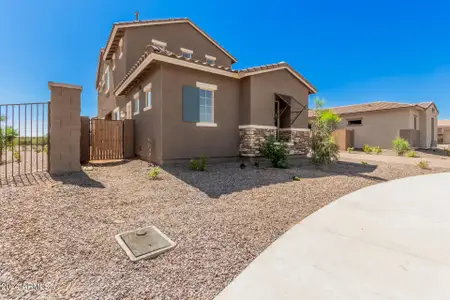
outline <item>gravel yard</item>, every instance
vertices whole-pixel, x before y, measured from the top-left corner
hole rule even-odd
[[[443,160],[449,159],[450,161],[450,157],[448,157],[446,152],[444,149],[440,148],[435,148],[437,149],[417,149],[413,150],[416,152],[417,157],[425,159],[445,159]],[[383,149],[383,152],[378,155],[390,156],[398,156],[397,154],[394,150],[390,149]],[[355,149],[354,153],[357,154],[365,154],[363,150],[361,149]],[[373,153],[369,155],[376,155],[378,154]],[[404,156],[407,157],[406,153]]]
[[[147,180],[147,163],[137,160],[115,166],[96,167],[91,171],[50,179],[27,187],[5,187],[0,189],[1,220],[0,267],[0,298],[71,299],[212,299],[260,253],[289,228],[316,210],[346,194],[366,186],[397,178],[445,171],[440,169],[424,170],[412,165],[390,164],[368,165],[341,163],[322,172],[307,164],[285,170],[249,167],[242,170],[235,163],[210,165],[207,172],[192,172],[184,165],[164,168],[159,180]],[[131,263],[114,238],[115,234],[147,225],[155,225],[177,243],[176,248],[155,259]],[[294,175],[303,178],[299,181],[291,181]]]

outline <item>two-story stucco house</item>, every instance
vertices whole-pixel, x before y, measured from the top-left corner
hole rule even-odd
[[[317,92],[314,86],[288,64],[284,62],[235,71],[232,66],[238,60],[222,46],[190,20],[183,18],[115,23],[106,45],[100,53],[96,84],[98,92],[98,117],[106,119],[134,119],[134,148],[137,156],[160,164],[166,161],[191,158],[200,156],[217,157],[258,156],[261,143],[270,135],[276,135],[287,140],[292,154],[306,154],[309,137],[308,120],[308,96]]]

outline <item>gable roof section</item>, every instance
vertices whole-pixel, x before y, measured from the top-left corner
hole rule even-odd
[[[415,104],[392,102],[378,101],[380,102],[375,102],[362,104],[350,105],[331,108],[326,108],[333,110],[336,114],[341,115],[349,114],[370,112],[377,111],[382,111],[395,109],[408,108],[416,108],[422,110],[427,109],[431,105],[435,103],[431,102],[426,102]],[[316,115],[314,110],[308,110],[308,117],[315,117]]]
[[[311,94],[317,93],[317,89],[304,77],[288,64],[285,62],[279,62],[281,63],[270,64],[243,69],[238,71],[240,78],[244,78],[244,77],[256,75],[269,72],[281,70],[285,69],[289,72],[306,86],[309,90]]]
[[[213,64],[209,64],[205,61],[185,58],[184,56],[176,54],[172,52],[153,45],[148,45],[145,52],[139,59],[130,69],[121,81],[119,82],[114,91],[115,95],[118,96],[126,94],[128,90],[135,86],[142,76],[146,74],[146,70],[148,69],[151,62],[158,61],[175,64],[181,66],[208,72],[237,79],[262,73],[286,69],[295,77],[309,88],[312,94],[318,91],[300,74],[288,64],[283,62],[277,64],[267,65],[240,70],[232,70],[231,68]]]
[[[229,57],[230,57],[233,62],[237,62],[237,59],[233,56],[222,46],[204,31],[189,19],[187,18],[172,18],[168,19],[148,20],[139,21],[125,22],[120,22],[114,23],[113,27],[110,34],[105,50],[105,54],[103,58],[105,60],[111,59],[112,55],[115,51],[121,38],[124,36],[125,30],[127,28],[161,25],[167,24],[186,23],[190,24],[191,26],[204,36],[217,47]]]

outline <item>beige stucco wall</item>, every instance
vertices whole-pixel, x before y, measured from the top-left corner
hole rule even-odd
[[[438,111],[432,104],[429,108],[424,111],[420,112],[421,119],[420,123],[421,139],[421,147],[428,148],[431,146],[436,146],[437,142],[437,127]],[[431,129],[434,125],[434,131]]]
[[[410,109],[401,109],[397,110],[392,110],[388,111],[364,113],[360,114],[345,115],[341,116],[342,120],[337,128],[346,128],[354,130],[354,147],[361,148],[366,144],[373,146],[377,146],[388,149],[392,148],[392,142],[399,134],[399,129],[412,129],[412,113]],[[362,125],[347,125],[348,120],[358,119],[362,117]]]
[[[242,115],[241,119],[244,125],[250,124],[255,125],[274,126],[274,111],[275,93],[283,94],[294,97],[298,101],[305,106],[304,110],[291,126],[293,128],[308,128],[308,100],[309,92],[307,87],[286,70],[280,70],[251,76],[248,83],[244,81],[244,86],[250,84],[250,91],[245,91],[244,95],[250,95],[249,116]],[[303,109],[297,102],[293,101],[291,105],[293,109],[298,110]],[[245,97],[242,101],[246,102]]]

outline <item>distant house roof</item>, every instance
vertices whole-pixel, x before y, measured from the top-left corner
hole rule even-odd
[[[124,36],[125,28],[141,27],[167,24],[184,23],[188,23],[195,29],[204,36],[228,56],[230,57],[233,62],[237,62],[237,59],[233,56],[222,46],[204,31],[188,18],[172,18],[168,19],[162,19],[148,20],[125,22],[118,22],[114,23],[113,27],[109,36],[105,49],[104,59],[106,60],[111,59],[112,55],[117,47],[121,38]]]
[[[229,67],[214,64],[210,64],[205,61],[187,58],[180,54],[175,53],[154,45],[148,45],[145,51],[137,61],[130,69],[124,77],[118,84],[115,89],[116,96],[123,95],[139,81],[140,77],[146,74],[146,70],[151,61],[155,60],[165,62],[172,63],[186,67],[189,67],[238,79],[263,73],[285,69],[289,72],[306,86],[309,88],[310,93],[316,93],[317,91],[314,86],[292,67],[285,62],[248,68],[240,70],[234,70]]]
[[[431,105],[435,104],[432,102],[425,102],[413,104],[394,102],[387,102],[379,101],[381,102],[376,102],[361,104],[352,105],[336,107],[328,108],[340,115],[359,113],[388,110],[406,108],[412,108],[427,109]],[[308,110],[308,117],[315,117],[315,110]]]
[[[450,120],[438,120],[437,122],[437,126],[440,127],[450,127]]]

